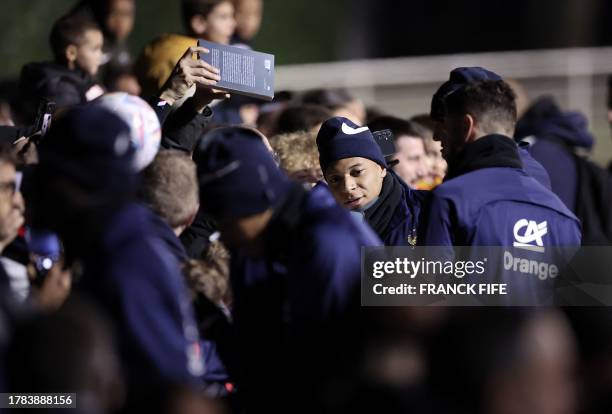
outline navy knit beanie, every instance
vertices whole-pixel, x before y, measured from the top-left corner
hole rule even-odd
[[[200,192],[201,208],[216,219],[244,217],[260,213],[277,205],[285,196],[291,185],[290,181],[278,167],[257,132],[243,127],[225,127],[213,130],[204,136],[194,153],[194,161],[196,162]]]
[[[55,120],[48,134],[41,142],[38,149],[39,157],[38,169],[50,179],[57,175],[66,177],[91,193],[107,194],[130,193],[136,190],[138,183],[137,174],[133,166],[134,150],[130,143],[130,130],[126,123],[110,110],[94,105],[83,105],[70,109]]]
[[[432,98],[430,115],[433,120],[442,120],[446,114],[446,99],[451,95],[467,85],[488,81],[498,81],[503,80],[500,76],[493,72],[481,67],[459,67],[450,72],[449,80],[442,84]]]
[[[379,146],[376,142],[371,132],[367,126],[359,127],[351,121],[343,117],[335,117],[329,119],[323,123],[318,133],[316,140],[319,153],[319,159],[322,170],[324,174],[330,165],[335,162],[344,158],[359,157],[365,158],[377,163],[383,168],[387,168],[386,162]]]

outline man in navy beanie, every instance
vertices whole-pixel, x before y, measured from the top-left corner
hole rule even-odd
[[[484,68],[478,67],[460,67],[450,72],[449,80],[442,85],[433,96],[431,104],[431,111],[430,116],[434,121],[442,119],[447,111],[446,102],[449,97],[468,86],[482,82],[494,82],[503,81],[502,77],[495,73]],[[519,144],[518,153],[522,164],[522,168],[530,175],[547,188],[551,189],[551,183],[550,178],[545,168],[537,161],[533,158],[528,150],[529,145],[525,142]]]
[[[361,127],[346,118],[334,117],[324,122],[317,136],[317,143],[321,168],[327,183],[338,204],[358,214],[367,222],[383,241],[385,245],[415,245],[417,238],[417,222],[421,203],[425,196],[425,193],[411,189],[387,166],[381,150],[367,126]]]
[[[557,271],[551,273],[540,271],[536,277],[515,264],[521,261],[533,260],[562,272],[569,258],[567,254],[580,247],[581,233],[579,221],[553,192],[534,177],[513,137],[517,115],[515,96],[510,86],[494,73],[479,67],[453,69],[448,80],[433,96],[430,115],[435,122],[434,139],[442,143],[442,155],[448,164],[448,171],[442,183],[432,191],[428,206],[423,212],[420,225],[421,244],[427,246],[441,246],[435,250],[447,260],[453,259],[457,253],[457,246],[469,246],[473,248],[458,251],[463,260],[482,260],[483,256],[487,262],[481,280],[491,283],[504,283],[508,289],[505,295],[480,297],[484,304],[490,304],[490,300],[508,305],[523,305],[550,304],[553,297]]]
[[[233,312],[238,342],[238,358],[241,363],[238,384],[250,412],[314,412],[318,394],[323,393],[328,374],[351,353],[345,350],[340,351],[355,327],[351,322],[359,310],[360,248],[381,243],[373,233],[336,204],[326,188],[320,187],[308,192],[298,183],[291,182],[278,167],[256,131],[240,127],[215,129],[205,136],[194,154],[197,166],[202,210],[218,223],[222,241],[231,249],[231,283],[234,297]]]
[[[128,127],[120,118],[102,107],[89,105],[72,109],[56,119],[49,133],[39,147],[39,163],[33,171],[26,196],[31,210],[32,227],[56,232],[64,243],[67,265],[79,264],[82,272],[74,288],[93,299],[109,315],[115,326],[127,378],[128,389],[126,410],[149,409],[157,413],[172,403],[178,389],[196,398],[192,390],[199,385],[197,378],[203,372],[203,364],[197,349],[198,335],[177,263],[151,227],[151,212],[133,201],[138,183],[132,160],[134,151],[130,144]]]
[[[431,116],[435,121],[434,139],[442,142],[442,154],[448,163],[448,172],[442,184],[432,191],[431,206],[427,209],[428,219],[421,222],[427,227],[423,232],[422,244],[436,246],[514,246],[544,252],[546,246],[580,246],[580,223],[555,194],[530,175],[519,149],[513,139],[517,113],[514,94],[509,85],[494,73],[482,68],[456,68],[450,75],[450,80],[441,86],[432,99]]]

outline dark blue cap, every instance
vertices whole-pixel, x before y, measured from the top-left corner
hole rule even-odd
[[[203,211],[218,219],[244,217],[260,213],[277,205],[285,196],[291,185],[290,181],[277,166],[259,134],[255,131],[244,127],[226,127],[213,130],[204,136],[194,153],[194,160],[197,166],[201,205]]]
[[[39,166],[50,179],[60,175],[68,178],[89,192],[116,193],[132,192],[136,187],[136,172],[133,166],[134,150],[130,144],[130,130],[126,123],[115,114],[104,108],[96,105],[85,105],[72,108],[53,121],[49,134],[41,141],[39,148]]]
[[[376,142],[371,132],[367,126],[360,127],[348,119],[343,117],[335,117],[329,119],[323,123],[318,133],[316,140],[319,153],[319,161],[324,174],[332,163],[345,158],[358,157],[366,158],[381,165],[382,168],[387,168],[386,162],[379,146]]]
[[[440,120],[444,118],[446,114],[446,99],[451,95],[467,85],[488,81],[499,81],[503,80],[500,76],[493,72],[481,67],[462,67],[454,69],[450,73],[449,80],[442,85],[433,96],[431,106],[430,116],[435,120]]]

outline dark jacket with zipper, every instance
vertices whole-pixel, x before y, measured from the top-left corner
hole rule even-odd
[[[423,223],[424,227],[422,244],[436,246],[450,246],[454,245],[467,246],[475,245],[486,246],[512,246],[515,241],[515,226],[518,221],[524,219],[539,223],[546,222],[548,231],[541,241],[544,245],[557,246],[579,246],[581,235],[579,221],[557,196],[525,172],[516,145],[512,139],[499,135],[489,135],[467,145],[462,153],[449,162],[449,169],[444,182],[433,191],[428,213],[427,223]]]
[[[241,371],[239,386],[244,395],[247,406],[254,412],[320,412],[310,405],[317,393],[325,391],[320,372],[325,371],[325,378],[354,351],[355,343],[350,340],[358,326],[355,319],[359,314],[361,251],[362,246],[380,245],[380,241],[366,225],[337,204],[325,186],[318,186],[308,192],[296,184],[277,208],[265,231],[263,257],[249,257],[239,250],[231,252],[231,281],[234,298],[233,311]],[[269,395],[270,385],[274,385],[274,399]]]
[[[421,205],[428,196],[428,191],[413,190],[390,169],[388,168],[380,194],[374,205],[365,210],[364,215],[366,221],[378,235],[386,246],[402,246],[415,245],[417,240],[417,227]]]

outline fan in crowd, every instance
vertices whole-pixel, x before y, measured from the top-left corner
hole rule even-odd
[[[54,22],[50,32],[51,62],[24,63],[19,80],[19,95],[0,134],[0,391],[8,393],[77,393],[76,413],[307,413],[604,414],[612,411],[612,321],[607,307],[580,308],[503,306],[498,308],[394,307],[363,306],[364,252],[390,253],[438,246],[455,261],[458,246],[518,247],[551,260],[556,247],[600,246],[602,264],[612,237],[610,172],[577,155],[575,148],[590,149],[594,141],[583,114],[565,111],[552,98],[538,97],[521,113],[517,112],[516,84],[483,67],[457,67],[422,106],[431,108],[429,115],[388,113],[343,87],[279,92],[271,103],[217,91],[220,70],[194,56],[210,51],[197,45],[196,38],[248,48],[262,25],[263,0],[181,0],[184,34],[161,34],[144,47],[133,68],[126,42],[134,26],[135,4],[133,0],[81,1]],[[580,293],[596,302],[605,296],[605,270],[591,271],[597,293],[574,281]],[[522,294],[545,284],[510,272],[503,276],[521,282]],[[42,128],[40,106],[48,108],[52,126]],[[377,137],[390,130],[388,150]],[[396,274],[381,281],[403,280]]]

